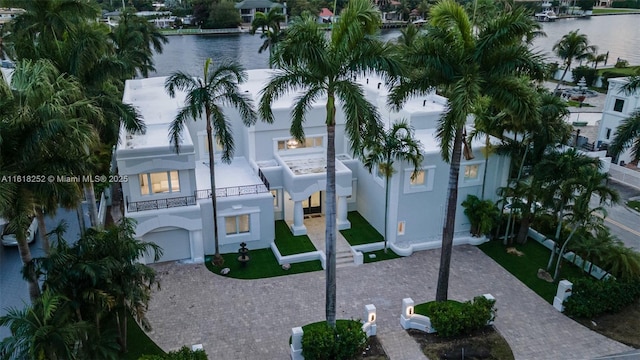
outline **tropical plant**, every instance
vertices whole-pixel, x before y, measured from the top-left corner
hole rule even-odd
[[[250,34],[253,35],[260,29],[261,33],[260,38],[265,40],[258,50],[258,54],[268,49],[269,51],[269,61],[270,67],[273,63],[273,58],[274,48],[279,41],[283,39],[284,33],[279,25],[283,22],[287,20],[281,9],[277,7],[273,7],[266,13],[260,12],[256,12],[254,19],[251,24]]]
[[[0,358],[10,360],[37,360],[46,359],[57,360],[76,359],[76,346],[87,325],[82,322],[74,322],[70,320],[72,313],[69,308],[69,303],[65,297],[46,291],[31,305],[27,305],[24,310],[9,309],[5,316],[0,317],[0,326],[6,326],[11,330],[11,335],[0,342]]]
[[[356,83],[355,76],[376,72],[389,81],[401,73],[401,65],[391,50],[391,45],[381,43],[374,36],[380,24],[380,15],[369,0],[351,0],[333,27],[331,35],[327,36],[323,28],[316,23],[315,17],[306,17],[290,25],[285,39],[280,42],[275,55],[276,70],[263,90],[259,108],[261,118],[271,122],[274,118],[271,107],[274,101],[288,93],[300,91],[302,95],[296,98],[292,113],[291,135],[300,141],[304,140],[304,126],[305,114],[315,102],[326,96],[326,122],[327,129],[326,164],[326,227],[325,234],[327,263],[326,270],[326,318],[329,325],[335,328],[336,304],[335,260],[336,240],[335,127],[337,106],[341,106],[346,118],[345,130],[354,156],[362,156],[365,139],[376,137],[381,128],[380,117],[375,106],[368,101],[361,86]]]
[[[239,90],[238,85],[246,81],[247,75],[242,66],[233,62],[223,62],[217,66],[211,66],[212,59],[205,60],[203,78],[195,78],[183,72],[175,72],[165,81],[165,88],[171,97],[175,97],[177,91],[183,91],[187,93],[184,107],[180,109],[170,127],[170,136],[176,152],[179,152],[181,135],[188,120],[198,121],[203,115],[206,122],[207,144],[209,151],[209,164],[213,213],[215,251],[214,258],[214,263],[219,266],[224,262],[219,250],[219,240],[216,197],[214,149],[214,130],[216,141],[222,146],[222,162],[231,163],[235,148],[235,144],[227,118],[223,110],[223,106],[230,106],[237,109],[244,124],[250,126],[256,122],[257,118],[251,98]]]
[[[555,89],[556,91],[564,79],[566,74],[570,68],[573,60],[584,60],[589,59],[589,57],[597,51],[597,46],[589,45],[589,41],[586,34],[578,34],[579,30],[574,30],[564,35],[553,47],[554,53],[563,61],[564,69],[563,73]]]
[[[467,216],[471,224],[471,232],[473,236],[481,236],[490,232],[500,215],[500,211],[492,201],[488,200],[482,200],[474,195],[468,195],[466,200],[460,204],[465,208],[464,212]]]
[[[42,226],[41,233],[47,233],[43,223],[42,210],[53,211],[60,202],[66,206],[75,206],[79,200],[79,191],[78,184],[53,181],[43,176],[62,176],[81,175],[87,159],[82,146],[97,142],[97,136],[85,119],[89,117],[100,118],[101,114],[94,104],[86,99],[79,84],[69,76],[59,73],[49,61],[41,60],[34,62],[26,60],[18,62],[11,81],[11,88],[0,78],[0,85],[5,96],[0,101],[0,107],[7,109],[0,132],[0,162],[5,173],[20,177],[42,175],[41,181],[29,181],[16,179],[13,183],[3,185],[0,197],[7,200],[0,209],[0,213],[11,221],[9,226],[15,229],[20,254],[24,264],[28,264],[31,260],[30,250],[26,240],[26,231],[33,216],[38,215]],[[33,274],[26,274],[32,301],[39,295],[39,289]],[[49,245],[46,236],[43,236],[43,247],[48,253]]]
[[[587,60],[593,63],[593,69],[596,70],[599,63],[602,63],[607,61],[608,57],[608,53],[604,53],[598,54],[594,52],[589,54]]]
[[[419,46],[421,50],[409,58],[410,65],[415,69],[410,79],[403,80],[391,93],[390,102],[397,108],[410,96],[431,91],[435,86],[449,101],[447,110],[440,120],[436,134],[441,144],[441,153],[444,160],[450,163],[450,171],[447,202],[436,301],[447,300],[449,272],[455,225],[455,216],[458,203],[458,179],[463,143],[463,135],[468,115],[473,113],[480,98],[487,96],[491,102],[491,106],[499,111],[504,111],[507,116],[529,119],[537,116],[537,98],[533,95],[529,79],[522,75],[530,75],[536,78],[542,78],[545,71],[539,56],[528,49],[528,41],[539,27],[524,11],[517,9],[503,14],[484,24],[479,24],[476,32],[463,8],[454,1],[445,0],[434,6],[431,11],[427,34],[422,37]]]
[[[408,162],[413,169],[411,180],[414,180],[419,175],[420,167],[424,157],[422,153],[422,146],[419,140],[415,140],[413,128],[404,120],[392,124],[392,128],[380,133],[378,137],[370,139],[365,139],[365,153],[363,161],[363,165],[371,172],[376,167],[381,174],[385,177],[384,246],[385,254],[387,251],[388,206],[390,191],[390,179],[396,171],[394,165],[395,161],[403,163]]]

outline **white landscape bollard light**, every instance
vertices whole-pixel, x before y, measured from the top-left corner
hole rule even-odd
[[[377,332],[377,325],[376,323],[377,319],[377,315],[376,308],[373,304],[365,305],[365,322],[363,325],[363,329],[367,334],[369,336],[375,336]]]
[[[414,301],[410,298],[404,298],[402,301],[402,312],[400,322],[401,322],[401,326],[405,329],[409,329],[410,327],[410,320],[411,318],[414,314]]]
[[[303,331],[302,327],[296,327],[292,329],[291,342],[291,360],[303,360],[304,358],[302,354],[302,341]]]
[[[564,307],[563,303],[572,293],[572,284],[569,280],[563,280],[559,282],[556,295],[553,302],[553,307],[562,313],[564,311]]]

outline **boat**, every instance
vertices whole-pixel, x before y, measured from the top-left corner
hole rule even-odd
[[[556,14],[551,10],[545,10],[547,11],[543,11],[540,13],[536,13],[534,16],[537,21],[542,22],[550,22],[554,21],[558,18]]]

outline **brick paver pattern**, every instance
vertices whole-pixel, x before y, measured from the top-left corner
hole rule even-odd
[[[291,328],[324,319],[325,280],[323,271],[258,280],[236,280],[212,274],[202,265],[168,263],[155,265],[161,281],[161,290],[154,293],[147,315],[154,329],[149,336],[165,350],[202,343],[210,358],[239,360],[246,359],[266,360],[289,359],[288,340]],[[543,359],[589,359],[597,356],[628,351],[628,347],[589,330],[560,313],[474,246],[454,247],[450,280],[449,299],[467,300],[484,293],[492,293],[497,299],[498,316],[494,324],[511,346],[516,359],[532,360]],[[353,267],[337,269],[338,294],[338,318],[362,318],[365,304],[375,304],[378,314],[378,333],[384,347],[389,349],[394,360],[413,360],[413,350],[399,351],[398,347],[406,338],[397,332],[403,331],[399,324],[402,297],[412,297],[416,303],[434,300],[440,250],[417,252],[409,257]]]

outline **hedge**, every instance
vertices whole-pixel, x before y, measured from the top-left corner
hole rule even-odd
[[[565,313],[572,317],[585,318],[592,318],[602,314],[619,312],[623,308],[631,304],[640,299],[640,280],[634,280],[624,281],[612,279],[606,280],[597,280],[589,278],[584,278],[576,281],[573,285],[572,295],[565,301]]]

